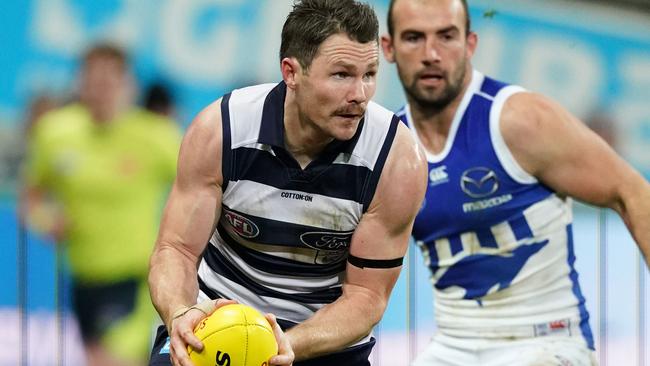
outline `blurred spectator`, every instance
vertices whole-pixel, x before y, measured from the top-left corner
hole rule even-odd
[[[174,98],[170,89],[163,83],[159,82],[155,82],[146,89],[144,96],[143,107],[150,111],[164,116],[171,117],[175,115]]]
[[[14,192],[19,174],[19,167],[24,155],[24,139],[23,135],[27,135],[33,121],[41,116],[46,112],[56,107],[56,100],[49,96],[44,94],[42,95],[37,95],[29,104],[26,112],[24,125],[25,131],[17,127],[12,129],[9,124],[4,124],[0,123],[0,197],[6,192]]]
[[[30,134],[36,121],[40,119],[44,114],[58,107],[59,105],[59,101],[51,95],[44,94],[37,95],[30,101],[26,112],[24,126],[25,135],[28,137]]]
[[[65,246],[73,278],[73,307],[79,321],[89,366],[146,364],[154,316],[146,284],[148,260],[155,239],[162,199],[174,177],[180,134],[175,123],[167,118],[134,106],[134,85],[126,54],[115,45],[101,44],[89,49],[82,59],[78,100],[44,115],[34,124],[31,132],[25,169],[24,211],[28,224],[33,228],[50,235]]]

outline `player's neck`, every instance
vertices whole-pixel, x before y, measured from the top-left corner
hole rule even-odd
[[[458,105],[462,96],[461,96],[442,109],[437,109],[427,108],[420,105],[416,101],[409,100],[409,107],[412,121],[410,121],[414,126],[420,139],[427,151],[436,154],[440,153],[444,149]]]
[[[122,114],[126,112],[130,105],[128,101],[119,99],[111,103],[110,102],[94,103],[85,102],[86,107],[91,115],[94,122],[100,124],[107,124],[113,121]]]

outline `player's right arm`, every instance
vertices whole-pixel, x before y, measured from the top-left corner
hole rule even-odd
[[[170,334],[170,355],[174,365],[191,365],[186,349],[188,344],[198,349],[202,348],[201,342],[193,335],[193,326],[205,316],[201,311],[192,309],[179,316],[183,311],[196,303],[198,292],[197,267],[220,212],[222,191],[221,156],[222,142],[220,100],[205,108],[193,121],[183,139],[179,153],[177,174],[163,213],[159,234],[150,260],[149,283],[152,300]]]

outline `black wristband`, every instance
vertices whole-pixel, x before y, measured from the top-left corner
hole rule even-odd
[[[362,268],[376,268],[380,269],[385,268],[393,268],[401,266],[403,263],[403,257],[392,259],[381,260],[377,259],[368,259],[357,257],[349,253],[347,261],[351,264],[357,267]]]

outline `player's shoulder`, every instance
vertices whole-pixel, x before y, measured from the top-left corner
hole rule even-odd
[[[36,122],[32,134],[36,140],[46,141],[49,140],[58,140],[66,138],[73,138],[82,134],[87,129],[83,128],[91,123],[89,112],[81,105],[77,103],[72,103],[48,112],[47,112]]]
[[[539,128],[541,123],[546,119],[545,116],[552,113],[558,109],[558,105],[549,98],[537,93],[522,90],[521,92],[514,93],[504,100],[500,118],[501,130],[504,131],[513,130],[522,134],[533,133]]]
[[[245,104],[257,101],[265,97],[279,84],[275,83],[264,83],[235,89],[230,93],[229,98],[229,103]]]

